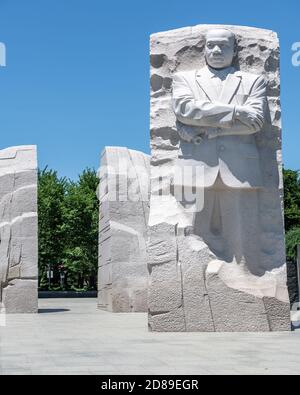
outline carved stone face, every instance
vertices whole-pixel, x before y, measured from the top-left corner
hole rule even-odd
[[[233,33],[228,30],[222,29],[213,29],[207,32],[206,39],[205,54],[206,60],[209,66],[216,69],[222,69],[231,66],[234,57],[236,53],[235,44],[235,37]]]

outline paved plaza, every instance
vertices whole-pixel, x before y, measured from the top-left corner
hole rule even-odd
[[[149,333],[147,327],[147,315],[143,313],[109,313],[97,310],[97,299],[40,299],[39,304],[39,314],[15,315],[6,315],[6,326],[0,326],[0,374],[153,374],[300,374],[300,330],[289,333]]]

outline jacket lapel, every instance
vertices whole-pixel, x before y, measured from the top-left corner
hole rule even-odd
[[[228,75],[223,87],[219,100],[221,103],[228,104],[231,102],[241,83],[242,78],[241,73],[237,72]]]
[[[204,93],[210,101],[214,101],[218,100],[218,94],[216,89],[214,85],[211,80],[211,76],[206,68],[204,68],[196,72],[196,80],[200,88]]]

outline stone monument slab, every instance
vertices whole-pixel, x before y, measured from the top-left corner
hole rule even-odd
[[[0,300],[6,313],[36,313],[38,309],[38,250],[37,205],[37,155],[35,146],[18,146],[5,149],[0,151],[0,257]]]
[[[149,183],[150,161],[149,155],[122,147],[106,147],[103,152],[101,158],[99,193],[100,207],[99,246],[98,294],[99,308],[114,312],[147,312],[147,290],[148,280],[146,246],[147,224],[149,212]]]
[[[213,25],[199,25],[151,35],[151,192],[149,222],[148,265],[150,277],[149,290],[149,328],[153,331],[273,331],[290,330],[290,316],[286,277],[283,213],[283,183],[282,179],[279,44],[276,32],[248,27]]]

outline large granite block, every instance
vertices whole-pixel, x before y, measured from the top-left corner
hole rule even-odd
[[[147,312],[147,295],[148,275],[147,268],[146,245],[147,226],[149,207],[149,183],[150,161],[148,156],[140,152],[120,147],[106,147],[102,154],[101,159],[99,192],[100,208],[99,241],[98,299],[100,308],[114,312]]]
[[[279,58],[280,51],[277,35],[272,31],[248,27],[211,25],[200,25],[155,34],[151,36],[151,179],[151,191],[149,221],[148,264],[150,278],[149,291],[149,328],[154,331],[269,331],[290,330],[289,300],[287,291],[283,217],[283,192],[281,146],[281,120]],[[177,192],[183,188],[198,192],[196,201],[189,201]],[[192,169],[191,178],[183,177],[185,168]],[[194,169],[201,169],[195,176]]]
[[[35,146],[19,146],[6,149],[0,151],[0,282],[0,300],[6,313],[35,313],[38,309],[38,240],[37,217],[37,159]]]

